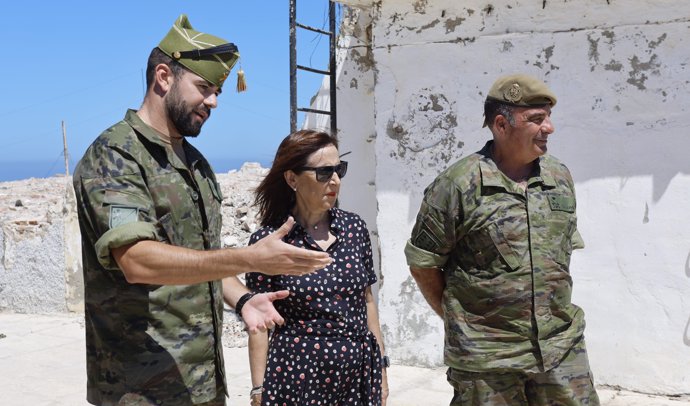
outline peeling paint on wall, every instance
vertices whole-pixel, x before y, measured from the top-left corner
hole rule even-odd
[[[657,55],[655,54],[646,62],[641,62],[638,56],[635,56],[630,59],[631,68],[627,82],[635,86],[642,91],[646,89],[645,83],[648,78],[647,73],[659,76],[659,70],[660,64],[657,60]]]
[[[465,18],[459,17],[452,19],[447,19],[444,23],[444,25],[446,29],[446,33],[454,32],[456,28],[457,27],[461,25],[464,20],[465,22]]]
[[[604,65],[604,69],[607,70],[611,71],[620,72],[621,71],[623,67],[622,63],[612,59],[609,63]]]
[[[426,13],[426,8],[428,4],[428,0],[417,0],[413,5],[415,12],[422,14]]]
[[[559,66],[554,65],[549,63],[550,58],[553,56],[555,45],[553,45],[544,48],[536,57],[538,59],[532,64],[542,69],[547,68],[545,75],[548,75],[550,71],[560,69]]]
[[[443,333],[435,327],[436,320],[431,320],[437,318],[435,313],[427,311],[426,307],[426,303],[422,296],[416,293],[417,289],[416,283],[412,277],[408,276],[400,285],[398,297],[387,302],[390,307],[398,309],[396,325],[405,326],[405,328],[389,329],[385,323],[382,327],[382,333],[386,337],[387,345],[391,346],[408,345],[406,344],[417,342],[424,336],[435,331],[439,335]],[[430,366],[428,355],[423,352],[418,352],[414,360],[410,360],[414,365]]]
[[[595,67],[599,62],[599,58],[598,45],[600,38],[594,39],[592,33],[587,36],[589,43],[589,53],[588,55],[590,60],[594,62],[591,67],[590,71],[594,71]]]
[[[387,136],[398,143],[397,152],[392,153],[392,158],[403,158],[415,161],[415,154],[428,149],[434,149],[432,160],[440,160],[447,163],[454,157],[453,150],[462,145],[457,142],[454,130],[457,126],[457,117],[454,111],[454,104],[442,93],[433,93],[428,89],[421,89],[421,92],[411,99],[406,112],[396,118],[395,115],[389,122],[387,128]],[[408,151],[414,154],[408,155]]]
[[[375,64],[373,60],[370,52],[365,49],[361,53],[359,49],[351,49],[348,55],[349,60],[354,63],[354,65],[358,67],[361,72],[366,72],[373,68]]]

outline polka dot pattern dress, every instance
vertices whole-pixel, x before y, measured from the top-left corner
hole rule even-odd
[[[246,278],[247,286],[254,291],[265,292],[287,289],[291,292],[288,298],[273,303],[285,320],[285,324],[276,328],[270,338],[262,399],[262,406],[321,405],[381,405],[381,357],[377,341],[368,328],[365,297],[366,288],[376,282],[369,233],[364,222],[355,214],[335,208],[329,210],[331,232],[337,239],[326,251],[336,260],[328,267],[306,276],[270,276],[259,273],[247,273]],[[284,240],[293,245],[315,250],[322,250],[306,231],[297,223]],[[251,245],[276,230],[272,227],[263,227],[253,234],[250,240]]]

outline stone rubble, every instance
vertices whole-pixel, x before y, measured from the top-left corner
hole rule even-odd
[[[18,256],[13,250],[23,248],[27,239],[35,239],[42,240],[60,234],[44,232],[57,227],[62,230],[65,217],[75,209],[68,204],[74,204],[71,179],[63,175],[46,178],[36,178],[7,182],[0,182],[0,311],[7,311],[47,313],[64,311],[74,308],[63,304],[44,308],[40,308],[40,298],[27,300],[31,305],[20,304],[14,297],[19,296],[18,289],[24,289],[24,285],[18,285],[19,274],[25,274],[26,259],[33,254],[28,253]],[[256,209],[253,205],[254,191],[269,170],[256,163],[245,163],[240,170],[233,170],[227,173],[216,174],[224,198],[222,206],[223,225],[221,237],[222,247],[241,247],[246,245],[252,232],[259,227]],[[246,338],[241,321],[237,318],[231,308],[226,307],[224,334],[225,344],[231,346],[245,346]],[[57,261],[55,269],[41,269],[40,273],[58,276],[57,282],[69,283],[65,279],[65,270],[60,268],[61,261]],[[42,283],[38,275],[37,280],[27,281],[31,287]],[[58,299],[65,297],[64,290],[54,293]],[[21,264],[11,260],[17,257],[22,258]],[[31,296],[34,291],[29,291],[24,295]],[[79,235],[70,236],[79,240]],[[64,239],[70,239],[69,235],[64,235]],[[79,285],[76,290],[84,289]]]

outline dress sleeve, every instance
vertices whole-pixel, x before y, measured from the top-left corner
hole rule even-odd
[[[279,276],[271,276],[257,272],[250,272],[245,275],[245,285],[252,291],[262,293],[279,290],[274,287],[275,283],[275,279]],[[252,245],[270,234],[273,230],[267,227],[263,227],[251,235],[248,245]]]
[[[374,284],[377,282],[377,278],[374,266],[372,246],[369,231],[363,220],[362,222],[362,229],[364,230],[363,241],[363,262],[364,266],[367,276],[367,285],[369,286]]]

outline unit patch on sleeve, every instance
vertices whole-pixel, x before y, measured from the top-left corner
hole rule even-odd
[[[112,229],[125,224],[132,223],[138,221],[138,217],[139,209],[136,207],[118,206],[114,205],[110,207],[109,225],[110,229]]]

